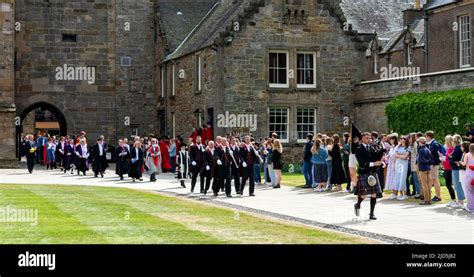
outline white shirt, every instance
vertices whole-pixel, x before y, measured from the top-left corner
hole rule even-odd
[[[138,150],[138,148],[135,148],[136,159],[140,158],[139,157]]]
[[[103,156],[103,146],[104,148],[103,143],[100,143],[99,146],[99,155],[102,156]]]

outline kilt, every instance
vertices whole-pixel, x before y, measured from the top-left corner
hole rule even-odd
[[[328,179],[327,164],[325,163],[323,164],[314,164],[314,175],[315,183],[324,183],[328,181]]]
[[[380,194],[382,191],[380,185],[379,179],[376,173],[372,175],[376,178],[376,185],[372,187],[368,184],[367,179],[369,175],[365,174],[358,177],[358,182],[354,192],[355,195],[359,195],[363,196],[365,195]]]

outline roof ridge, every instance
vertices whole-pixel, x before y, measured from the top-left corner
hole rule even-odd
[[[222,0],[220,1],[215,3],[214,5],[208,12],[201,20],[191,31],[186,37],[174,51],[167,56],[165,57],[164,61],[165,61],[169,60],[169,56],[170,57],[180,49],[184,44],[197,30],[202,24],[215,10],[222,2]]]

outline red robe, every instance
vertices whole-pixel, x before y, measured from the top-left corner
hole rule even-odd
[[[164,141],[160,141],[159,146],[161,150],[162,160],[162,169],[165,170],[171,170],[170,156],[169,153],[169,142]]]

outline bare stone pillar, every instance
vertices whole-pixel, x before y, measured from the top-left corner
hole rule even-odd
[[[16,131],[14,119],[16,115],[16,110],[14,102],[14,0],[0,0],[0,168],[11,168],[18,167],[18,161],[15,154],[15,143]]]

